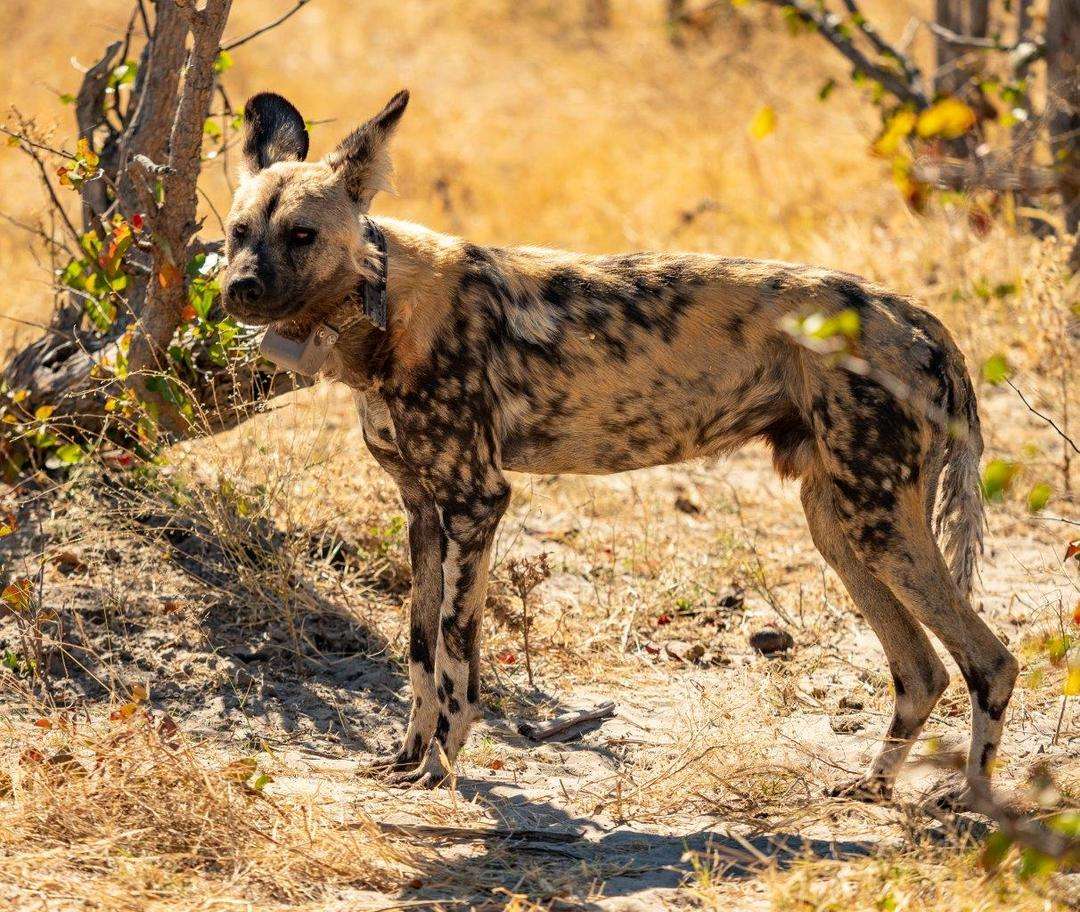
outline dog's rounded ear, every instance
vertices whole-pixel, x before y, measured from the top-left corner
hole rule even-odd
[[[257,94],[249,99],[244,110],[245,132],[243,146],[243,175],[249,176],[279,161],[302,161],[306,159],[309,146],[309,138],[304,121],[298,110],[282,96],[269,92]]]
[[[404,89],[393,96],[380,112],[346,137],[333,152],[327,156],[326,161],[340,176],[350,197],[360,205],[362,211],[366,211],[377,191],[391,189],[390,179],[392,170],[388,150],[388,143],[409,101],[409,91]]]

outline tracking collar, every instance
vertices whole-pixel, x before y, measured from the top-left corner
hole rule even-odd
[[[320,371],[343,330],[354,321],[353,317],[346,315],[338,327],[326,322],[317,323],[306,338],[298,341],[288,338],[272,327],[264,333],[260,346],[261,355],[282,368],[307,376],[314,376]],[[363,218],[365,240],[374,245],[378,253],[376,264],[376,277],[374,281],[360,280],[355,293],[362,307],[362,315],[373,323],[378,330],[385,331],[388,325],[387,294],[388,261],[386,237],[382,231],[371,219]]]

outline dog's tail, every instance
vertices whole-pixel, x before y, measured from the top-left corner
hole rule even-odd
[[[979,468],[983,445],[975,392],[962,355],[956,349],[949,360],[948,381],[952,390],[945,445],[945,457],[934,527],[952,575],[964,599],[968,598],[973,585],[977,561],[983,550],[983,537],[986,524]]]

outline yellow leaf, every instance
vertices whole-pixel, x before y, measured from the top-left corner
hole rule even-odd
[[[872,151],[879,156],[887,158],[891,157],[899,151],[901,143],[914,129],[918,118],[913,110],[905,108],[897,112],[888,120],[882,133],[872,146]]]
[[[179,269],[173,264],[166,262],[159,271],[157,276],[160,287],[167,288],[177,285],[183,281],[183,276]]]
[[[134,701],[138,703],[147,700],[149,695],[148,689],[144,684],[135,684],[131,690],[133,702]]]
[[[137,704],[133,702],[129,702],[124,704],[118,709],[112,712],[109,717],[111,721],[125,721],[131,718],[136,712],[138,708]]]
[[[17,391],[12,394],[12,398],[14,402],[19,403],[23,402],[29,395],[29,390],[24,388]]]
[[[35,411],[35,418],[40,421],[45,421],[55,412],[55,406],[49,405],[41,405]]]
[[[755,139],[760,140],[774,131],[776,127],[776,113],[773,107],[769,105],[765,105],[757,110],[750,122],[748,129],[749,134]]]
[[[1075,665],[1069,669],[1063,692],[1064,696],[1069,697],[1080,696],[1080,665]]]
[[[957,98],[945,97],[919,114],[916,129],[919,136],[925,138],[939,136],[945,139],[956,139],[968,131],[976,122],[977,118],[973,109]]]
[[[12,611],[16,613],[25,612],[30,606],[33,587],[32,581],[28,578],[21,578],[13,581],[6,586],[0,594],[0,600]]]
[[[230,763],[220,771],[220,775],[227,780],[241,784],[247,781],[257,770],[257,763],[255,759],[251,758],[243,758]]]

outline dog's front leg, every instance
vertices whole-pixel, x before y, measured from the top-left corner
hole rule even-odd
[[[409,674],[412,699],[409,720],[404,740],[397,751],[377,758],[370,766],[376,772],[392,772],[414,769],[420,762],[434,733],[439,709],[435,691],[435,662],[443,588],[442,558],[445,549],[439,511],[434,497],[405,462],[396,446],[388,413],[377,399],[373,404],[357,397],[365,442],[375,459],[397,484],[408,522],[408,538],[412,576],[409,618]]]
[[[395,775],[394,781],[432,787],[446,780],[473,723],[479,714],[479,654],[481,626],[492,545],[497,528],[509,500],[510,488],[499,472],[493,470],[482,487],[437,496],[446,552],[442,563],[443,595],[439,616],[439,633],[434,665],[438,711],[433,737],[422,762],[416,770]]]
[[[408,536],[412,577],[409,619],[409,672],[412,700],[408,725],[402,744],[397,752],[377,760],[372,766],[382,771],[413,770],[420,763],[435,730],[439,707],[436,696],[435,673],[440,611],[443,597],[443,579],[442,556],[445,549],[439,516],[434,499],[412,478],[397,478],[408,520]]]

